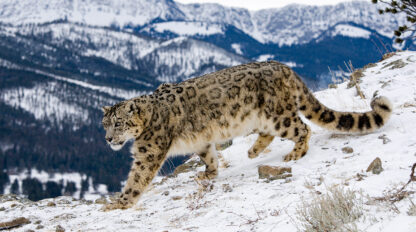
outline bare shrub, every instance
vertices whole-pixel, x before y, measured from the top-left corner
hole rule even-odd
[[[395,210],[398,214],[400,212],[394,204],[399,201],[411,195],[416,193],[416,191],[408,190],[406,190],[407,186],[412,182],[416,182],[416,175],[415,177],[416,171],[416,162],[412,165],[410,177],[407,183],[405,184],[399,189],[395,188],[386,192],[383,197],[379,197],[373,198],[378,201],[384,201],[389,202],[397,209]]]
[[[411,216],[416,216],[416,204],[409,198],[411,204],[407,212],[408,215]]]
[[[344,188],[340,186],[335,186],[328,188],[327,194],[318,195],[317,193],[313,198],[311,203],[307,203],[304,199],[297,210],[297,218],[300,223],[297,227],[301,231],[311,232],[336,231],[340,232],[343,231],[358,231],[356,224],[354,222],[363,215],[362,203],[361,199],[357,198],[357,194],[353,191]]]

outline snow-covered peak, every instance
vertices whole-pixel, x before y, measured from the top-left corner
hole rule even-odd
[[[99,26],[105,26],[116,25],[123,26],[128,24],[141,25],[145,24],[156,18],[167,20],[173,19],[178,20],[183,19],[183,15],[172,0],[128,0],[124,1],[108,0],[46,0],[33,2],[32,0],[4,0],[0,2],[0,21],[6,23],[18,24],[33,23],[43,23],[58,20],[65,20]]]
[[[277,43],[281,45],[288,45],[292,44],[305,43],[317,37],[331,27],[337,24],[348,22],[358,24],[376,31],[381,34],[389,37],[393,37],[393,30],[400,24],[404,24],[406,20],[404,15],[379,15],[376,5],[366,2],[346,2],[331,6],[317,6],[291,5],[278,9],[261,10],[253,13],[252,17],[257,33],[253,36],[260,41]]]
[[[181,36],[190,36],[201,35],[205,36],[215,34],[222,34],[224,29],[222,25],[203,22],[198,22],[176,21],[171,21],[169,22],[155,23],[143,29],[143,31],[150,32],[153,30],[156,32],[161,33],[169,32],[174,33]]]
[[[15,24],[40,23],[62,20],[97,26],[148,26],[159,32],[167,30],[180,35],[191,36],[197,34],[208,34],[217,33],[221,31],[218,25],[232,25],[259,41],[263,43],[272,43],[283,45],[306,43],[318,37],[329,28],[340,23],[354,23],[376,31],[380,34],[389,37],[393,37],[393,31],[397,26],[406,23],[405,15],[379,15],[377,5],[362,1],[348,2],[330,6],[311,6],[295,4],[280,8],[252,11],[242,8],[225,7],[218,4],[180,4],[170,0],[128,0],[124,1],[108,0],[101,1],[97,0],[51,0],[39,1],[35,4],[30,0],[2,0],[0,4],[0,22]]]
[[[336,25],[332,34],[332,36],[340,35],[348,37],[359,38],[363,38],[367,39],[370,37],[371,33],[370,31],[357,27],[349,25],[343,24],[338,24],[340,25]]]

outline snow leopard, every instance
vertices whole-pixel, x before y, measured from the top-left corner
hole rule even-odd
[[[371,102],[371,110],[366,112],[342,112],[333,110],[320,103],[296,73],[288,66],[275,61],[256,62],[235,66],[177,83],[164,84],[151,94],[137,97],[117,103],[113,106],[104,106],[102,123],[106,132],[105,139],[112,149],[117,150],[123,147],[126,141],[134,140],[131,150],[133,160],[127,181],[120,196],[114,201],[105,206],[103,210],[126,209],[134,206],[169,155],[196,153],[205,165],[205,171],[197,173],[197,179],[212,179],[218,175],[218,163],[215,145],[238,136],[243,136],[254,132],[259,134],[257,140],[247,153],[250,158],[255,158],[269,145],[276,136],[290,140],[294,142],[293,150],[284,157],[284,161],[298,160],[307,154],[311,130],[309,126],[302,121],[306,119],[326,129],[351,133],[368,133],[382,127],[388,120],[392,112],[392,105],[388,99],[382,96],[373,98]],[[303,120],[299,114],[305,115]]]

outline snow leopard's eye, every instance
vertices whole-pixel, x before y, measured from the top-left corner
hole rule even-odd
[[[121,125],[121,123],[120,122],[116,122],[115,125],[115,127],[120,127]]]

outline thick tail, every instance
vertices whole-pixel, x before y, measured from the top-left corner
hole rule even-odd
[[[389,100],[384,97],[377,97],[372,99],[371,104],[372,110],[364,113],[350,112],[343,112],[332,110],[320,103],[306,87],[302,86],[301,90],[298,97],[298,110],[303,113],[307,119],[320,126],[326,129],[347,132],[360,132],[364,133],[373,131],[383,126],[388,120],[391,115],[393,107]],[[301,85],[305,85],[302,82]]]

